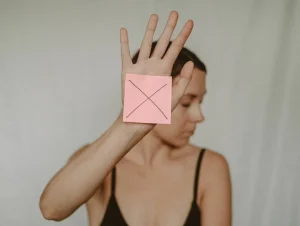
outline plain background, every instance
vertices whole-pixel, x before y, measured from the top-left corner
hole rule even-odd
[[[208,92],[204,102],[205,122],[199,126],[191,142],[210,148],[223,154],[230,164],[233,190],[233,226],[241,226],[275,226],[300,225],[300,182],[299,178],[300,142],[300,78],[299,74],[300,28],[300,3],[296,0],[193,0],[134,0],[39,1],[0,1],[0,200],[0,226],[28,225],[32,226],[49,225],[80,226],[87,225],[85,207],[81,208],[69,218],[59,223],[44,220],[38,208],[39,197],[46,184],[77,148],[95,139],[110,126],[120,111],[120,58],[119,31],[122,26],[128,29],[132,54],[139,48],[149,16],[156,12],[160,18],[155,38],[161,33],[170,11],[174,9],[179,12],[180,18],[173,37],[177,35],[186,20],[193,19],[196,27],[186,45],[204,61],[208,68],[207,82]]]

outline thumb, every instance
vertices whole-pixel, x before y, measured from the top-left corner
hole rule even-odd
[[[177,106],[182,96],[183,96],[188,85],[191,80],[194,67],[194,63],[192,61],[188,61],[183,67],[180,74],[180,77],[177,83],[173,86],[172,97],[172,110]]]

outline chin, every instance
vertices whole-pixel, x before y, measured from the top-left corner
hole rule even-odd
[[[188,138],[176,138],[173,140],[167,143],[171,144],[170,145],[175,147],[178,148],[182,147],[188,144],[189,144],[190,138],[189,140],[189,136]]]

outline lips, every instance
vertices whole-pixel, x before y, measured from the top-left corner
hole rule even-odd
[[[185,130],[183,130],[184,137],[185,136],[192,136],[194,134],[196,127],[195,125],[190,125],[189,128],[185,128]]]
[[[186,131],[188,132],[184,132],[184,135],[188,136],[192,136],[194,133],[194,131]]]
[[[186,132],[193,134],[194,134],[195,130],[195,128],[193,128],[189,130]]]

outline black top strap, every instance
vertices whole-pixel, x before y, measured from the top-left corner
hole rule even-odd
[[[115,193],[115,185],[116,181],[115,183],[116,179],[116,168],[115,166],[112,170],[111,186],[111,195],[114,195]]]
[[[197,201],[198,186],[199,176],[200,171],[201,163],[204,153],[206,149],[203,148],[199,154],[198,160],[197,162],[195,175],[194,184],[194,196],[193,200],[196,201]]]

